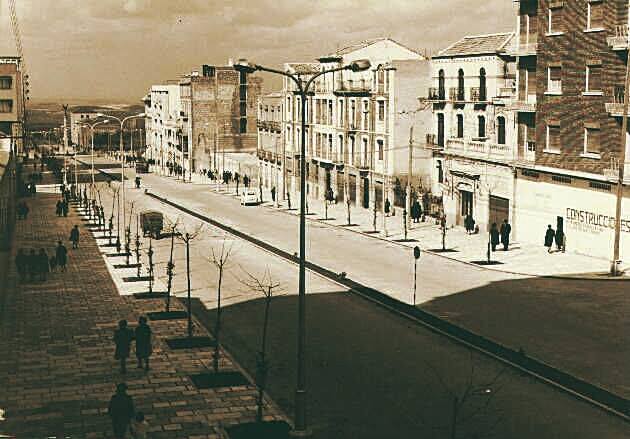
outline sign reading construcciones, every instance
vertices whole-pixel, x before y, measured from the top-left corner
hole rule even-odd
[[[598,233],[605,229],[615,229],[615,217],[583,210],[579,210],[571,208],[566,208],[566,217],[568,224],[580,230],[585,231]],[[621,219],[621,232],[630,233],[630,219]]]

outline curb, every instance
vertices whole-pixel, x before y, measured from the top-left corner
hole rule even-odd
[[[338,275],[330,270],[307,261],[306,268],[347,288],[352,292],[385,308],[420,324],[433,331],[474,349],[528,374],[576,397],[592,404],[630,423],[630,401],[597,385],[563,371],[542,361],[452,323],[424,310],[399,301],[379,291]],[[171,206],[240,238],[293,263],[298,263],[296,257],[263,241],[153,193],[145,191],[147,195],[161,202]]]

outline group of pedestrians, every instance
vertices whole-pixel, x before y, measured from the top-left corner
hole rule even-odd
[[[44,248],[40,248],[38,253],[35,249],[31,249],[28,254],[24,248],[19,248],[15,258],[15,264],[18,274],[20,282],[33,281],[46,281],[49,272],[55,272],[59,266],[60,271],[65,272],[67,268],[67,250],[62,241],[58,241],[58,245],[55,249],[55,254],[49,258],[48,254]]]
[[[149,359],[152,353],[152,332],[145,317],[141,316],[138,321],[138,326],[133,330],[129,328],[126,320],[120,320],[114,334],[115,351],[114,356],[120,363],[120,372],[126,375],[126,362],[130,355],[132,343],[135,339],[135,351],[139,369],[149,370]],[[130,431],[134,438],[146,438],[148,424],[142,412],[135,410],[132,398],[127,393],[127,387],[125,383],[120,383],[110,401],[108,409],[108,413],[111,419],[115,438],[120,439],[125,438],[127,431]]]
[[[68,201],[64,198],[57,201],[56,206],[56,215],[59,217],[64,216],[62,217],[67,217],[69,210],[69,206]]]
[[[511,230],[511,226],[505,218],[499,230],[496,223],[492,223],[490,231],[490,240],[492,251],[496,251],[496,247],[500,242],[503,246],[503,250],[507,251],[509,246]]]
[[[566,238],[562,228],[559,227],[556,231],[549,224],[545,234],[544,244],[547,249],[548,253],[552,253],[552,248],[555,241],[557,251],[565,251]]]

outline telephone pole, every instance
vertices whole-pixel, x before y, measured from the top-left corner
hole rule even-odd
[[[409,141],[408,164],[408,177],[406,195],[406,208],[407,214],[406,219],[406,230],[409,230],[411,227],[411,206],[412,182],[413,152],[413,119],[410,126],[409,135]]]

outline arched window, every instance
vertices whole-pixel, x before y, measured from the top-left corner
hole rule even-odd
[[[487,100],[486,95],[487,97],[486,82],[486,72],[484,68],[481,68],[479,74],[479,100],[481,101],[485,101]]]
[[[464,136],[464,118],[462,114],[457,114],[457,138],[463,138]]]
[[[497,118],[497,143],[502,145],[505,144],[505,119],[502,115]]]
[[[459,69],[458,74],[458,85],[457,96],[457,100],[462,101],[464,100],[464,94],[465,96],[464,87],[465,86],[464,79],[464,73],[463,69]]]
[[[478,119],[478,137],[481,138],[485,138],[486,136],[485,117],[479,114]]]
[[[439,72],[438,83],[438,99],[441,100],[445,100],[445,77],[444,70],[440,68]]]
[[[438,146],[443,147],[444,147],[444,135],[445,131],[444,118],[444,114],[442,113],[438,113],[437,118],[437,142]]]

